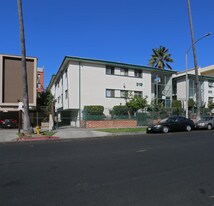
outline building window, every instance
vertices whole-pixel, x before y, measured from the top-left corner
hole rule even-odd
[[[120,71],[120,75],[124,76],[128,76],[128,69],[121,68]]]
[[[37,85],[38,90],[39,89],[41,88],[41,84],[39,82]]]
[[[120,97],[123,98],[128,98],[128,91],[126,90],[121,90],[120,93]]]
[[[37,79],[39,83],[41,79],[41,75],[39,74],[38,73],[37,78]]]
[[[134,96],[142,97],[142,92],[140,91],[134,91]]]
[[[106,97],[115,97],[115,90],[111,89],[106,89]]]
[[[209,97],[208,101],[213,103],[213,97]]]
[[[142,71],[136,70],[134,72],[135,77],[140,78],[142,78]]]
[[[106,69],[106,74],[110,75],[114,75],[114,69],[115,71],[114,67],[107,66]]]
[[[65,71],[65,76],[67,79],[67,68]]]
[[[209,87],[213,87],[213,82],[211,81],[209,81],[208,84]]]
[[[65,99],[69,98],[68,97],[68,90],[65,90]]]
[[[194,96],[194,82],[191,78],[189,81],[189,98],[193,98]]]

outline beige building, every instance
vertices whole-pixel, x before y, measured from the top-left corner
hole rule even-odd
[[[23,88],[22,71],[22,67],[21,56],[10,55],[6,55],[0,54],[0,118],[17,118],[18,112],[18,100],[22,101],[23,97]],[[36,82],[37,62],[37,58],[31,57],[27,57],[26,59],[27,69],[28,89],[30,110],[34,110],[36,106]]]

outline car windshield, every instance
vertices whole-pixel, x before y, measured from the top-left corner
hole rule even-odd
[[[168,122],[166,121],[170,118],[166,118],[159,121],[161,122],[158,123],[163,123]]]

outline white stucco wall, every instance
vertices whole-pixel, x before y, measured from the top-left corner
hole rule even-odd
[[[186,81],[180,80],[178,80],[177,83],[177,99],[180,100],[185,100],[186,98]]]
[[[126,101],[121,95],[121,90],[136,92],[142,92],[143,97],[148,97],[147,100],[149,104],[153,100],[154,96],[152,89],[152,74],[160,76],[163,78],[163,85],[167,85],[167,88],[171,88],[171,77],[169,73],[166,80],[165,73],[154,71],[142,70],[142,78],[135,77],[135,72],[134,68],[128,68],[128,76],[125,76],[120,67],[114,67],[114,71],[115,71],[113,75],[106,74],[106,65],[98,61],[94,63],[90,62],[79,62],[75,60],[71,60],[61,67],[57,75],[57,79],[55,81],[55,85],[51,86],[51,91],[54,95],[56,100],[55,109],[66,110],[83,110],[84,106],[89,105],[100,105],[104,106],[105,110],[105,114],[108,114],[110,109],[117,105],[125,105]],[[106,89],[111,89],[115,91],[115,97],[106,97]],[[171,89],[167,89],[167,97],[171,98]],[[68,92],[67,97],[66,96],[66,91]],[[67,70],[67,76],[65,75]],[[58,103],[58,99],[60,100]]]
[[[133,91],[138,91],[143,93],[143,97],[147,96],[149,104],[151,101],[151,72],[147,71],[142,71],[142,78],[134,77],[134,69],[129,69],[128,76],[122,76],[120,72],[120,68],[115,68],[115,75],[106,75],[106,66],[101,64],[83,63],[79,64],[78,62],[70,62],[67,68],[67,78],[65,72],[61,74],[60,78],[56,84],[52,86],[51,91],[54,95],[56,100],[56,109],[60,108],[67,109],[79,109],[81,102],[81,109],[83,109],[85,105],[103,105],[105,109],[112,109],[113,106],[118,105],[125,105],[125,99],[120,97],[120,90]],[[106,89],[111,89],[115,90],[115,98],[106,97]],[[66,99],[65,95],[66,90],[68,91],[68,95]]]

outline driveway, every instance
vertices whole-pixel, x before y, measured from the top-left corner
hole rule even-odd
[[[0,142],[6,142],[14,140],[16,138],[17,138],[18,129],[17,128],[15,129],[0,129]]]

